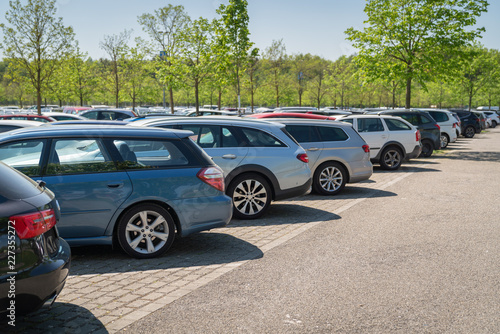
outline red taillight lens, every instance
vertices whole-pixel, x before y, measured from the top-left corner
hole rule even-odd
[[[50,209],[39,212],[15,216],[10,217],[10,221],[13,223],[18,236],[21,239],[29,239],[35,237],[44,233],[52,228],[57,222],[55,214],[53,209]]]
[[[419,142],[420,142],[421,138],[421,134],[419,130],[417,130],[416,133],[416,141]]]
[[[453,126],[451,127],[456,128],[457,127],[457,123],[453,123]]]
[[[437,124],[434,125],[440,130],[440,126]]]
[[[363,145],[362,147],[365,153],[366,151],[366,153],[370,152],[370,150],[369,145]]]
[[[299,154],[297,155],[297,159],[305,163],[308,163],[309,161],[307,154],[303,153],[304,154]]]
[[[204,168],[200,170],[197,174],[197,177],[204,182],[213,187],[223,192],[225,188],[224,177],[222,170],[221,170],[217,167],[207,167],[209,168]]]

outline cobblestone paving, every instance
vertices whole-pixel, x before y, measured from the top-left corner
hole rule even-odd
[[[262,257],[264,253],[320,223],[341,224],[341,213],[370,197],[397,196],[384,189],[410,175],[433,168],[433,160],[419,160],[404,164],[398,171],[387,172],[376,168],[370,180],[356,184],[349,184],[340,195],[332,197],[309,195],[289,201],[273,202],[267,215],[260,219],[250,221],[232,220],[228,226],[176,240],[170,251],[160,258],[144,260],[132,259],[120,251],[105,247],[73,248],[70,275],[62,292],[50,310],[43,310],[17,321],[16,328],[7,328],[14,333],[113,333],[129,325],[160,308],[180,298],[248,261]]]

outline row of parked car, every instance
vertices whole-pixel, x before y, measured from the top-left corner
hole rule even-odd
[[[234,117],[154,117],[130,118],[129,122],[121,121],[81,120],[44,123],[28,121],[42,125],[0,133],[0,212],[1,232],[10,243],[3,245],[0,286],[0,306],[3,311],[8,307],[9,272],[16,273],[16,293],[21,293],[28,300],[26,312],[51,303],[61,290],[68,273],[70,246],[115,245],[135,258],[153,258],[165,253],[173,243],[175,235],[182,236],[227,225],[232,217],[240,219],[255,219],[264,216],[272,202],[306,194],[311,190],[322,195],[336,195],[348,184],[370,179],[375,162],[388,171],[399,168],[404,160],[431,155],[425,150],[424,125],[430,124],[437,133],[432,143],[432,149],[440,148],[442,134],[429,111],[390,111],[401,114],[399,118],[388,112],[334,116],[311,115],[305,117],[291,117],[285,112],[271,120]],[[42,287],[28,282],[35,272],[47,278]]]

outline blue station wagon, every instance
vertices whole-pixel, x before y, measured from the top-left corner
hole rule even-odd
[[[172,244],[176,233],[180,236],[227,225],[232,215],[232,199],[224,194],[224,177],[222,171],[201,148],[189,139],[190,131],[113,126],[90,125],[83,127],[74,125],[65,126],[61,125],[11,131],[0,135],[0,160],[36,180],[42,180],[54,192],[60,203],[62,216],[58,226],[60,234],[71,246],[81,246],[93,244],[113,244],[117,242],[130,257],[147,258],[162,255]]]

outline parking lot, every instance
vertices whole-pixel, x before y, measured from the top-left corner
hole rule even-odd
[[[341,224],[341,214],[347,210],[354,210],[367,199],[398,196],[396,192],[386,190],[408,177],[426,171],[448,155],[453,155],[458,164],[461,151],[467,152],[473,140],[481,140],[482,133],[477,139],[461,139],[446,150],[426,159],[415,159],[396,171],[384,171],[376,167],[370,180],[357,184],[349,184],[341,195],[330,197],[307,195],[293,200],[274,203],[264,218],[250,221],[234,220],[226,227],[204,232],[176,241],[171,250],[160,258],[144,260],[133,259],[118,250],[113,251],[110,247],[73,248],[71,272],[65,287],[51,310],[38,312],[19,322],[16,331],[20,333],[62,333],[110,333],[118,331],[130,325],[246,263],[264,257],[267,252],[308,230],[322,223]],[[499,129],[489,129],[487,136],[498,135]]]

